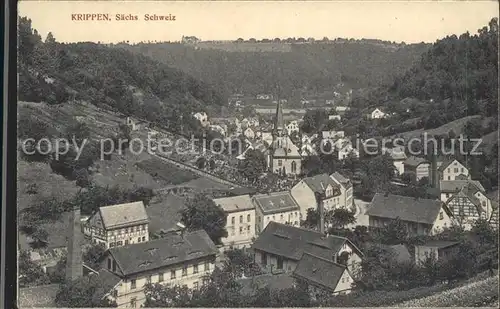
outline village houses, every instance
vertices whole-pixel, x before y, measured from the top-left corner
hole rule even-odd
[[[353,185],[350,179],[347,178],[337,172],[335,172],[329,176],[336,183],[340,186],[340,192],[341,190],[339,205],[340,207],[344,207],[350,209],[353,205],[354,201],[353,194]]]
[[[283,191],[281,192],[277,192],[266,194],[258,194],[253,197],[253,200],[256,206],[255,212],[256,214],[256,226],[255,231],[256,235],[263,231],[270,222],[276,222],[299,227],[301,218],[300,207],[288,191]]]
[[[111,300],[115,300],[119,308],[137,308],[144,304],[145,299],[144,286],[148,283],[156,284],[157,283],[168,286],[185,286],[191,289],[197,289],[202,286],[204,278],[212,273],[215,267],[215,261],[218,251],[215,245],[204,230],[190,232],[183,232],[167,235],[162,238],[143,243],[137,243],[119,247],[110,248],[101,259],[101,267],[111,273],[115,279],[114,289],[107,295]]]
[[[264,271],[272,273],[295,273],[303,278],[315,274],[314,267],[310,263],[306,262],[299,268],[303,258],[310,259],[306,254],[310,255],[315,259],[321,259],[332,263],[326,267],[332,267],[333,274],[328,271],[324,274],[330,273],[333,277],[329,278],[332,284],[338,279],[343,277],[344,271],[335,270],[338,265],[350,273],[354,273],[359,271],[360,263],[363,256],[362,252],[351,242],[346,238],[333,235],[327,235],[313,230],[272,222],[265,229],[256,240],[252,246],[254,254],[254,260]],[[346,290],[345,285],[339,290]],[[348,285],[350,289],[351,280]]]
[[[220,239],[226,249],[233,248],[238,248],[240,249],[250,247],[252,240],[255,236],[256,218],[255,206],[253,203],[252,198],[248,195],[237,196],[218,198],[213,200],[215,204],[221,207],[227,215],[227,219],[226,228],[228,235],[227,237]]]
[[[391,158],[393,162],[393,164],[398,175],[402,175],[405,171],[404,167],[404,163],[407,159],[407,157],[405,153],[404,147],[396,147],[389,149],[385,149],[385,153],[387,153]]]
[[[341,202],[345,201],[341,195],[341,190],[339,185],[327,174],[320,174],[318,175],[304,178],[293,187],[290,191],[290,193],[300,207],[301,216],[305,219],[307,215],[307,210],[311,208],[316,210],[323,206],[325,210],[331,210],[336,208],[346,206]]]
[[[193,114],[193,117],[198,120],[203,127],[205,127],[209,125],[208,116],[205,112],[198,112]]]
[[[367,118],[370,119],[380,119],[385,118],[389,116],[390,115],[386,113],[380,108],[375,108],[370,112],[368,113]]]
[[[130,244],[145,242],[149,241],[149,220],[143,202],[135,202],[102,207],[89,218],[83,227],[84,234],[90,238],[92,242],[96,244],[103,244],[106,248],[110,248],[129,245]]]
[[[432,235],[438,233],[444,229],[452,226],[454,222],[452,213],[444,203],[438,200],[430,199],[425,199],[389,194],[376,193],[371,202],[365,214],[369,217],[369,227],[381,228],[398,218],[405,225],[410,236],[425,235]]]
[[[409,175],[411,180],[417,182],[421,179],[425,177],[430,178],[430,162],[423,158],[413,156],[408,158],[403,162],[404,172],[405,174]]]
[[[479,219],[489,220],[492,213],[492,204],[489,198],[473,183],[464,186],[457,192],[452,195],[446,202],[447,207],[453,214],[456,220],[456,222],[466,230],[471,230],[475,222]]]
[[[443,261],[448,259],[454,256],[458,251],[460,242],[454,241],[430,240],[432,241],[427,241],[423,244],[415,246],[415,265],[421,265],[427,261],[427,259],[432,259],[436,261]]]
[[[462,179],[470,179],[469,170],[456,159],[449,159],[440,164],[438,169],[439,173],[440,180],[456,180],[457,178]]]

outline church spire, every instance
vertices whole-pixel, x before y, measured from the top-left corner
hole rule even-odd
[[[278,95],[277,100],[277,104],[274,126],[274,130],[280,132],[278,131],[283,131],[285,127],[284,124],[283,113],[281,100]]]

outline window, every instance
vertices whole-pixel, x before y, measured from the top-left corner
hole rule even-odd
[[[143,243],[145,240],[145,236],[143,236],[142,239]]]
[[[243,227],[240,227],[239,230],[240,234],[244,233],[243,232]]]
[[[185,276],[187,276],[187,266],[183,266],[182,273],[183,278]]]
[[[451,176],[448,176],[448,180],[451,180]]]
[[[454,168],[454,173],[458,173],[458,168]]]
[[[247,226],[247,231],[250,231],[250,226],[251,225]]]
[[[204,264],[204,271],[209,271],[210,269],[210,265],[208,261],[207,260]]]
[[[125,245],[128,245],[129,244],[129,240],[125,240]]]
[[[122,241],[118,241],[116,245],[118,246],[122,246],[123,244],[123,242]]]
[[[141,240],[141,237],[138,237],[138,241],[140,244]]]
[[[291,172],[294,173],[295,173],[297,169],[297,165],[295,161],[292,161],[291,166]]]
[[[198,289],[198,282],[194,282],[193,285],[193,289]]]
[[[115,247],[115,244],[116,243],[112,242],[108,245],[111,247]]]
[[[130,300],[130,305],[132,308],[136,308],[136,304],[137,298],[135,297]]]
[[[107,266],[108,264],[108,269],[111,270],[111,263],[112,265],[111,259],[108,259],[108,263]]]
[[[244,216],[240,215],[239,220],[240,223],[243,223],[243,217]]]
[[[283,257],[279,256],[277,258],[277,269],[283,269]]]
[[[280,219],[283,220],[283,214],[281,214]]]
[[[275,220],[275,216],[273,214],[272,219],[274,222]]]
[[[144,231],[145,229],[145,225],[141,225],[141,230]]]
[[[278,166],[281,167],[282,165],[282,160],[278,160]]]
[[[198,264],[194,264],[193,267],[193,272],[194,274],[198,273]]]
[[[343,279],[342,277],[341,282],[344,283],[345,281],[344,277]]]
[[[439,220],[443,220],[444,216],[443,218],[443,212],[441,211],[439,215]]]
[[[266,253],[262,253],[261,258],[261,262],[263,265],[267,265],[267,257]]]
[[[133,279],[131,281],[131,289],[136,289],[136,281],[137,280]]]
[[[163,282],[164,280],[164,274],[163,273],[159,273],[158,278],[158,282]]]
[[[251,217],[249,213],[247,216],[247,222],[250,222],[251,221]]]
[[[461,168],[461,172],[464,173],[464,168]]]
[[[112,292],[112,296],[115,298],[118,297],[118,291],[114,289]]]
[[[176,271],[175,270],[171,270],[171,277],[170,275],[171,279],[176,279]]]
[[[126,228],[125,230],[125,234],[126,232],[128,234],[129,232],[129,228]]]

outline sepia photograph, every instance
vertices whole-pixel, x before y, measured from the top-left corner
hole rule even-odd
[[[7,181],[16,182],[17,235],[17,292],[17,308],[121,308],[410,307],[499,307],[498,75],[499,5],[497,1],[53,1],[19,0],[17,8],[17,58],[17,104],[17,135],[10,152],[17,151],[16,175]]]

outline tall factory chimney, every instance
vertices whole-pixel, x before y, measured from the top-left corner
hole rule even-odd
[[[66,268],[66,272],[65,277],[67,282],[75,280],[83,276],[82,247],[83,243],[80,216],[80,210],[79,205],[73,209],[71,214],[68,229],[68,240]]]

